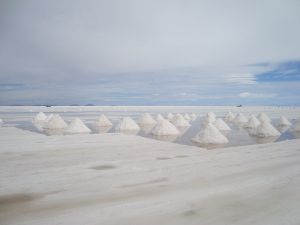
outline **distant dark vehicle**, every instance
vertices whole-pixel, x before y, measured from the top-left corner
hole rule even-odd
[[[235,107],[242,107],[242,105],[240,104]]]
[[[51,107],[51,105],[44,105],[47,107]]]
[[[87,104],[84,106],[96,106],[93,104]]]

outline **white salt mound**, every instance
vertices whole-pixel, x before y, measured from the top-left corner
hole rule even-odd
[[[45,121],[47,122],[51,121],[49,120],[55,115],[51,114],[49,115],[48,115]]]
[[[203,144],[221,144],[228,143],[228,139],[211,123],[208,123],[192,140],[195,142]]]
[[[243,114],[242,113],[238,113],[234,119],[233,122],[238,123],[236,124],[247,123],[248,121],[247,117]]]
[[[259,113],[257,117],[261,122],[265,122],[265,123],[269,122],[270,124],[271,120],[266,114],[262,112],[263,113]]]
[[[245,125],[246,128],[256,128],[261,122],[255,117],[257,116],[252,115],[249,119],[247,123]]]
[[[66,129],[68,126],[66,122],[58,115],[53,115],[50,119],[45,125],[45,129]]]
[[[180,114],[176,114],[173,119],[172,122],[176,127],[186,127],[190,126],[190,123]]]
[[[152,130],[152,134],[159,136],[175,135],[179,135],[180,132],[179,131],[175,126],[166,119],[163,120],[158,122],[158,123],[154,129]]]
[[[216,116],[213,112],[209,112],[209,114],[208,112],[206,116],[210,118],[213,122],[216,120]]]
[[[77,117],[73,119],[70,123],[66,131],[66,133],[71,134],[75,134],[90,133],[91,131],[82,121],[80,118]]]
[[[3,122],[3,121],[0,117],[0,128],[2,126]]]
[[[157,123],[152,117],[149,113],[146,113],[142,114],[140,118],[138,123],[142,125],[151,124],[155,124]]]
[[[156,119],[157,122],[164,120],[164,119],[161,114],[157,114],[155,119]]]
[[[218,130],[223,131],[229,131],[232,129],[220,118],[218,118],[214,123],[214,125]]]
[[[46,121],[47,117],[43,112],[40,112],[35,116],[34,121]]]
[[[33,122],[34,125],[38,131],[43,131],[44,127],[46,123],[47,117],[43,112],[39,112],[34,118],[32,122]]]
[[[183,116],[185,120],[190,121],[191,119],[191,118],[186,112]]]
[[[195,113],[191,113],[191,115],[190,116],[192,121],[196,120],[197,116]]]
[[[235,116],[232,112],[228,112],[225,116],[224,119],[227,121],[233,121],[235,117]]]
[[[92,124],[92,126],[93,128],[106,127],[112,126],[113,125],[109,119],[103,114]]]
[[[214,123],[216,119],[215,120],[215,116],[212,116],[214,115],[207,113],[209,114],[205,114],[207,115],[203,118],[202,123],[202,125],[207,125],[209,123]]]
[[[173,118],[175,116],[171,113],[168,113],[167,117],[166,115],[166,120],[167,118],[170,122]]]
[[[284,116],[281,116],[278,122],[278,126],[291,126],[291,124],[289,120]]]
[[[140,128],[138,124],[133,120],[129,117],[124,117],[115,128],[115,130],[120,132],[123,131],[133,131],[140,130]]]
[[[279,136],[281,135],[279,131],[270,123],[266,122],[261,122],[261,123],[256,129],[254,132],[250,133],[251,134],[254,136],[262,138],[271,137]]]

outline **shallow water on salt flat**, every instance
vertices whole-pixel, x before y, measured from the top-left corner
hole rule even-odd
[[[236,146],[241,146],[254,144],[261,143],[266,143],[275,142],[293,139],[300,137],[290,131],[290,127],[281,127],[281,129],[287,129],[282,132],[281,136],[277,137],[263,138],[257,138],[250,136],[246,128],[239,127],[231,123],[226,123],[231,127],[231,131],[222,132],[227,138],[229,142],[223,145],[203,145],[193,142],[191,139],[195,137],[202,127],[201,122],[202,124],[202,118],[198,118],[198,119],[192,122],[190,127],[180,129],[181,132],[179,136],[175,137],[174,136],[166,137],[159,137],[151,135],[151,132],[145,133],[143,130],[137,134],[142,136],[160,140],[174,142],[180,144],[190,145],[208,148],[209,149],[214,148]],[[275,126],[278,121],[273,119],[272,123],[277,129],[279,128]],[[291,119],[292,127],[296,121]]]
[[[201,145],[192,141],[192,138],[195,137],[202,127],[202,118],[198,117],[196,120],[191,122],[191,126],[186,128],[180,128],[181,133],[177,136],[152,136],[151,131],[155,126],[141,126],[141,130],[137,132],[130,132],[131,135],[136,135],[159,140],[163,141],[174,142],[180,144],[197,146],[204,147],[209,149],[221,147],[238,146],[249,145],[259,143],[266,143],[282,141],[291,139],[300,138],[300,134],[296,134],[290,131],[288,126],[285,131],[282,132],[281,136],[272,138],[255,138],[249,135],[246,129],[242,128],[230,123],[226,123],[231,127],[232,131],[222,132],[228,139],[229,143],[222,145]],[[30,121],[21,118],[18,120],[8,121],[7,124],[22,129],[40,133],[33,125]],[[121,118],[119,115],[112,119],[113,125],[112,127],[104,127],[100,129],[98,133],[114,133],[114,127],[119,121],[118,117]],[[82,115],[80,116],[84,121],[88,127],[90,127],[96,116],[90,113],[89,115]],[[68,115],[68,114],[64,117],[68,123],[74,115]],[[296,120],[289,120],[292,124],[291,128],[295,124]],[[273,120],[271,124],[276,125],[277,119]],[[138,114],[132,117],[137,121]],[[275,126],[277,129],[279,128]]]

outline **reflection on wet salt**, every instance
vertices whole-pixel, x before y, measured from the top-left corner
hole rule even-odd
[[[152,130],[156,125],[154,124],[149,124],[147,125],[140,125],[142,131],[145,135],[150,134],[150,133]]]
[[[290,126],[276,126],[276,129],[281,133],[283,133],[287,131],[288,130]]]
[[[65,129],[44,129],[44,133],[49,136],[60,136],[64,135],[65,131]]]
[[[100,134],[106,133],[113,127],[111,126],[100,126],[98,127],[94,127],[94,131],[97,133],[102,133]]]
[[[294,131],[293,133],[292,131],[292,135],[297,139],[300,139],[300,132],[298,132]]]
[[[195,142],[194,141],[194,145],[202,148],[210,149],[221,148],[226,146],[226,144],[203,144]]]
[[[253,137],[253,138],[256,142],[256,143],[260,144],[267,143],[275,142],[279,137],[280,136],[277,136],[273,137],[269,137],[265,138]]]
[[[177,139],[178,135],[170,135],[162,136],[152,135],[149,137],[155,138],[153,139],[164,141],[173,142]]]
[[[180,128],[176,128],[178,129],[180,133],[179,136],[183,136],[187,131],[187,129],[188,131],[190,127],[178,127]]]
[[[122,130],[120,133],[128,135],[137,135],[139,132],[139,130]]]

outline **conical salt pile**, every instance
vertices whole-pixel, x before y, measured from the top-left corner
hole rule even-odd
[[[158,123],[154,129],[152,130],[152,134],[159,136],[175,135],[179,135],[180,132],[178,130],[175,126],[166,119],[163,120],[158,122]]]
[[[112,126],[112,124],[110,120],[103,114],[92,124],[92,126],[95,130],[96,129],[100,127],[108,127]]]
[[[192,121],[196,120],[197,116],[195,113],[191,113],[191,115],[190,116]]]
[[[55,115],[51,114],[49,115],[48,115],[45,121],[47,122],[51,121],[49,120]]]
[[[243,114],[242,113],[238,113],[234,119],[233,122],[237,123],[238,124],[247,123],[248,121],[247,117]]]
[[[53,115],[51,119],[45,124],[45,129],[66,129],[68,126],[66,122],[58,115]]]
[[[115,128],[115,130],[120,132],[123,131],[133,131],[140,130],[140,128],[138,124],[133,120],[129,117],[124,117]]]
[[[232,112],[228,112],[225,116],[224,119],[229,122],[234,120],[235,116]]]
[[[261,124],[257,127],[255,131],[251,132],[250,134],[257,137],[264,138],[268,137],[279,136],[281,135],[279,131],[270,123],[266,122],[261,122]]]
[[[191,119],[191,118],[186,112],[183,116],[185,120],[190,121]]]
[[[256,128],[261,123],[253,114],[249,119],[247,123],[245,125],[246,128]]]
[[[138,123],[142,125],[151,124],[155,124],[157,123],[152,117],[149,113],[146,113],[142,114],[140,118]]]
[[[33,122],[32,120],[34,126],[35,126],[38,131],[42,131],[45,125],[47,117],[43,112],[40,112],[34,117]]]
[[[213,122],[216,120],[216,116],[213,112],[209,112],[209,114],[208,112],[206,116],[210,118]]]
[[[292,130],[296,132],[300,132],[300,118],[299,118],[296,123],[293,129]]]
[[[173,119],[174,115],[172,113],[168,113],[168,115],[166,117],[167,120],[171,121]]]
[[[284,116],[281,116],[279,120],[277,125],[280,126],[291,126],[291,124],[289,120]]]
[[[82,121],[80,118],[77,117],[75,118],[70,122],[69,126],[66,130],[66,133],[69,134],[75,134],[90,133],[91,131]]]
[[[208,114],[210,113],[206,114],[207,115],[203,118],[202,122],[202,125],[207,125],[209,123],[214,123],[215,121],[215,116],[212,114]]]
[[[157,114],[156,118],[154,119],[158,122],[164,120],[164,119],[161,114]]]
[[[221,131],[230,131],[231,129],[221,118],[217,118],[219,119],[215,119],[217,120],[213,123],[216,128]]]
[[[259,113],[257,117],[261,122],[270,123],[271,121],[271,120],[266,114],[262,112],[263,113]]]
[[[35,116],[34,121],[46,121],[47,117],[43,112],[40,112]]]
[[[172,122],[176,127],[186,127],[190,126],[190,123],[180,114],[176,114],[173,119]]]
[[[192,140],[195,142],[203,144],[221,144],[228,143],[228,139],[211,123],[208,123]]]

